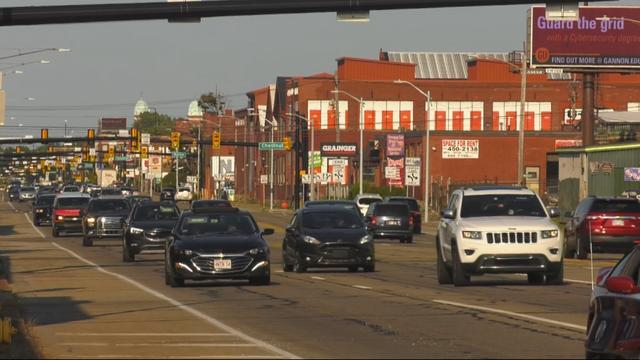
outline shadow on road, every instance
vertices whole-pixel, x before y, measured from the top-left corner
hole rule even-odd
[[[14,231],[15,226],[13,225],[0,225],[0,236],[7,236],[16,234],[15,229]]]

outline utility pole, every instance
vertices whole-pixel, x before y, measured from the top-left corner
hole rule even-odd
[[[527,51],[526,40],[524,43],[524,49],[521,61],[521,83],[520,106],[519,128],[518,145],[518,163],[516,180],[518,185],[525,186],[524,173],[524,137],[525,131],[524,127],[525,123],[526,97],[527,71]]]
[[[335,98],[334,96],[335,105],[336,137],[336,142],[339,143],[340,141],[340,116],[339,95],[339,77],[337,69],[336,68],[335,79]]]
[[[201,127],[202,123],[200,121],[198,125],[197,146],[197,189],[198,199],[201,199],[201,193],[202,195],[201,188],[201,149]]]

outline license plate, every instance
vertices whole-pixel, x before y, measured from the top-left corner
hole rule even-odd
[[[232,268],[232,264],[231,260],[227,259],[216,259],[213,261],[214,269],[217,270],[227,270]]]
[[[391,225],[396,226],[400,225],[400,221],[396,220],[389,220],[385,222],[385,225]]]
[[[624,226],[625,221],[623,220],[619,220],[615,219],[617,220],[612,220],[612,225],[615,226]]]

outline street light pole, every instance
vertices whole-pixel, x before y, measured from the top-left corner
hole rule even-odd
[[[315,190],[314,181],[314,172],[315,168],[313,166],[314,140],[315,136],[314,135],[314,124],[308,119],[298,114],[294,113],[286,113],[287,116],[294,116],[307,122],[307,126],[311,128],[310,150],[309,151],[310,155],[308,161],[308,165],[307,169],[308,175],[311,179],[310,184],[310,200],[315,200],[313,195]]]
[[[426,113],[425,124],[425,151],[424,155],[425,161],[424,199],[425,209],[425,215],[423,219],[423,223],[426,224],[429,222],[429,206],[430,184],[430,124],[429,120],[430,112],[430,106],[431,100],[430,91],[424,92],[414,84],[408,81],[402,80],[397,80],[393,83],[405,84],[409,85],[421,94],[427,99]]]
[[[274,186],[273,182],[274,170],[274,151],[272,148],[270,151],[270,173],[269,177],[270,197],[270,211],[274,210],[273,209],[273,204]],[[265,122],[269,122],[271,129],[271,138],[270,140],[272,144],[274,141],[274,122],[273,120],[269,120],[265,118]]]
[[[524,46],[523,58],[521,60],[521,83],[520,106],[519,131],[518,142],[518,165],[517,172],[518,170],[517,182],[519,185],[524,186],[524,133],[524,125],[526,102],[527,61],[527,53],[526,40]]]

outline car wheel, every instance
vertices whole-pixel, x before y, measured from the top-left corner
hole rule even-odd
[[[546,276],[546,283],[549,285],[562,285],[564,282],[564,265],[561,261],[560,268],[557,272],[548,274]]]
[[[87,236],[84,236],[83,239],[82,245],[86,247],[90,247],[93,246],[93,239]]]
[[[349,266],[348,269],[349,272],[357,272],[358,270],[358,266]]]
[[[405,243],[413,243],[413,236],[410,236],[405,239]]]
[[[544,274],[539,272],[536,272],[532,273],[528,273],[527,275],[528,281],[528,283],[534,285],[538,285],[544,283]]]
[[[122,252],[123,258],[123,262],[131,262],[135,261],[135,255],[131,249],[127,246],[126,241],[123,240]]]
[[[173,287],[180,287],[184,286],[184,279],[177,278],[171,274],[171,273],[167,268],[165,265],[165,284],[170,286]]]
[[[301,259],[298,257],[296,257],[295,262],[293,265],[293,269],[292,270],[297,273],[302,273],[306,272],[306,268],[302,263]]]
[[[53,227],[52,228],[52,236],[55,238],[59,237],[59,232],[55,226]]]
[[[452,276],[451,271],[445,263],[441,253],[440,244],[439,239],[436,239],[437,264],[437,271],[438,283],[441,285],[448,284],[452,284]]]
[[[421,225],[417,225],[419,226],[414,227],[414,233],[416,234],[420,234],[422,233],[421,229]]]
[[[399,241],[400,239],[400,243],[405,243],[406,239],[405,241],[405,238],[400,238]]]
[[[250,278],[249,281],[251,285],[265,286],[270,284],[270,275],[265,275],[267,276],[263,276],[255,278]]]
[[[375,264],[370,264],[368,265],[364,265],[363,267],[363,271],[366,272],[375,272]]]
[[[575,258],[578,259],[587,259],[588,254],[586,244],[584,244],[584,240],[583,242],[580,236],[576,238],[576,243]]]
[[[465,273],[462,267],[457,247],[453,246],[452,249],[452,259],[453,265],[452,274],[452,278],[454,286],[464,286],[469,285],[470,280],[470,276]]]
[[[289,264],[287,260],[287,258],[285,254],[283,254],[282,266],[282,270],[285,272],[289,272],[293,271],[293,265]]]

